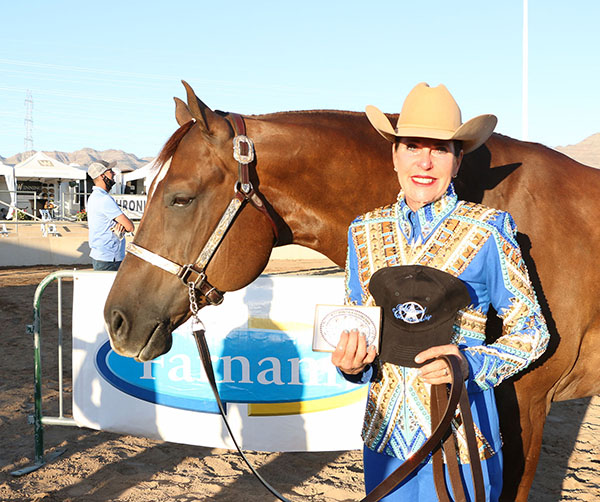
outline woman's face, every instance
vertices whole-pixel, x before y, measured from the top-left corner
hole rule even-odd
[[[455,143],[450,141],[422,138],[400,138],[399,142],[392,147],[394,169],[397,173],[400,185],[404,191],[406,202],[411,209],[415,211],[427,204],[438,200],[446,191],[453,177],[457,174],[463,154],[462,149],[459,154],[455,155]]]

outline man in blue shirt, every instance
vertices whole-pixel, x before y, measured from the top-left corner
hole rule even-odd
[[[97,161],[92,163],[88,168],[88,174],[95,184],[87,203],[90,253],[94,270],[117,271],[125,255],[125,241],[124,236],[125,232],[131,232],[135,229],[132,221],[124,214],[109,193],[115,183],[112,168],[116,162]]]

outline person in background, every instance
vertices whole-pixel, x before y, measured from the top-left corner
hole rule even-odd
[[[125,255],[125,241],[124,236],[125,232],[133,232],[134,226],[132,222],[123,212],[109,193],[115,183],[114,178],[115,174],[112,168],[115,164],[100,160],[92,163],[88,168],[88,174],[95,184],[87,203],[87,215],[88,221],[90,253],[94,270],[109,271],[117,271]]]
[[[400,191],[396,203],[366,213],[355,219],[349,227],[346,272],[346,303],[352,305],[375,305],[370,284],[371,278],[385,267],[412,265],[432,267],[460,279],[469,291],[470,303],[456,314],[451,343],[432,347],[417,354],[409,366],[385,361],[357,330],[343,331],[331,361],[348,381],[370,384],[362,433],[365,486],[367,494],[420,448],[431,433],[430,385],[452,383],[450,368],[441,355],[450,354],[459,357],[471,406],[487,501],[498,501],[502,487],[502,445],[494,388],[532,363],[547,349],[549,334],[516,239],[516,225],[508,213],[458,199],[451,179],[457,176],[463,155],[476,149],[489,138],[497,122],[494,115],[480,115],[463,124],[459,107],[445,86],[431,87],[421,82],[407,95],[395,128],[378,108],[367,106],[367,117],[376,130],[391,144],[392,163],[398,178]],[[384,500],[437,501],[431,459],[427,459]],[[461,474],[467,485],[468,500],[473,500],[473,488],[464,447],[464,431],[461,425],[452,429],[458,449]],[[502,336],[486,344],[485,326],[490,304],[503,320]]]

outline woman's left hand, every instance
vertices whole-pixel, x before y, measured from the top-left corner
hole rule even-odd
[[[426,383],[433,384],[451,383],[452,381],[450,368],[448,363],[443,359],[435,359],[442,355],[454,355],[459,357],[463,374],[463,379],[467,378],[469,374],[469,366],[465,358],[456,345],[452,344],[436,346],[419,353],[415,358],[415,362],[420,363],[430,360],[433,360],[423,366],[419,370],[422,378]]]

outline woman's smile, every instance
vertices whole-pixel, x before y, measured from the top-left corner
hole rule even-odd
[[[410,178],[415,184],[424,185],[429,185],[435,182],[436,179],[432,177],[414,176]]]

